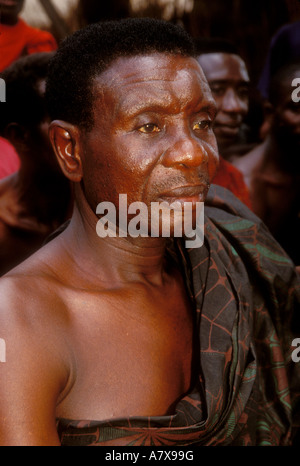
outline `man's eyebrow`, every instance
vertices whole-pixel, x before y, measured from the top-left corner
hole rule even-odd
[[[118,113],[118,110],[125,113],[129,118],[131,118],[143,113],[162,113],[170,111],[170,113],[177,113],[176,111],[174,112],[174,107],[170,102],[169,106],[166,101],[161,103],[155,102],[143,103],[141,102],[128,107],[124,109],[123,105],[120,105],[116,113]],[[216,113],[217,109],[216,105],[214,101],[208,101],[210,102],[205,101],[205,103],[200,100],[197,104],[192,104],[193,108],[195,109],[194,113],[206,112],[213,115]],[[178,112],[181,110],[178,107]]]
[[[211,116],[213,117],[216,115],[217,111],[217,107],[214,101],[211,101],[203,105],[201,105],[201,101],[196,108],[196,112],[194,113],[207,113]]]
[[[124,115],[126,118],[131,119],[143,114],[155,114],[163,113],[167,111],[167,106],[163,105],[147,103],[136,103],[138,104],[128,105],[120,105],[116,108],[115,115],[116,116]]]

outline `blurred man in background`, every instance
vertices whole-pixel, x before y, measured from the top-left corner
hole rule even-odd
[[[226,158],[225,154],[231,147],[238,142],[241,135],[243,121],[248,112],[249,104],[249,78],[245,63],[239,55],[234,45],[225,41],[210,39],[200,38],[195,40],[197,60],[202,68],[208,82],[217,105],[217,113],[214,125],[214,131],[217,141],[220,153],[220,159],[218,172],[214,178],[213,183],[224,187],[230,190],[251,209],[251,203],[248,189],[245,184],[242,175]]]
[[[254,212],[265,222],[274,236],[293,259],[296,265],[300,265],[300,250],[299,246],[300,226],[300,126],[300,103],[292,100],[292,94],[294,89],[292,85],[293,79],[300,79],[300,60],[281,67],[271,80],[269,91],[269,102],[265,104],[265,120],[263,124],[265,135],[265,140],[244,156],[236,159],[235,165],[243,173],[245,181],[249,189]]]
[[[21,56],[28,55],[33,53],[53,51],[57,49],[57,44],[55,39],[51,33],[30,26],[23,20],[19,16],[26,0],[0,0],[0,48],[1,52],[0,57],[0,72],[6,68]]]
[[[53,54],[45,52],[21,58],[15,62],[0,75],[6,81],[7,93],[7,102],[1,104],[3,109],[0,115],[0,136],[4,136],[14,148],[20,159],[20,168],[9,176],[0,180],[0,275],[2,275],[25,259],[39,248],[48,236],[66,220],[70,212],[71,198],[70,184],[62,174],[53,152],[48,136],[49,119],[44,98],[45,82],[49,61]]]

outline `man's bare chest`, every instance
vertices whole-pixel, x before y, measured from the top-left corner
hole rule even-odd
[[[74,351],[72,386],[64,399],[57,408],[57,417],[101,420],[106,418],[125,417],[133,415],[161,415],[171,412],[174,402],[190,388],[193,353],[193,316],[186,295],[180,290],[172,294],[150,293],[134,287],[130,290],[115,290],[115,293],[104,293],[101,298],[93,296],[85,299],[81,296],[82,313],[75,312],[70,330],[70,337]]]

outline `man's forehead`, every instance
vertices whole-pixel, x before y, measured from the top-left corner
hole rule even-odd
[[[198,62],[194,58],[178,55],[160,54],[153,54],[119,58],[113,61],[107,69],[96,77],[94,81],[94,93],[106,101],[110,99],[129,103],[133,97],[135,101],[140,92],[140,100],[146,100],[148,95],[154,98],[157,94],[161,100],[165,94],[167,100],[169,94],[176,94],[184,99],[188,94],[192,86],[197,86],[201,95],[206,95],[210,98],[210,89],[204,74]]]
[[[233,80],[238,80],[242,81],[249,82],[249,77],[246,65],[242,58],[238,55],[229,53],[207,53],[200,55],[197,59],[205,74],[209,82],[210,81]]]
[[[188,77],[192,73],[198,74],[199,78],[206,81],[205,76],[198,62],[192,57],[188,57],[180,55],[175,55],[164,53],[154,53],[146,55],[139,55],[124,57],[120,57],[112,61],[106,69],[94,78],[99,85],[109,85],[109,87],[117,86],[124,82],[129,84],[133,84],[138,82],[162,80],[171,81],[179,75]]]

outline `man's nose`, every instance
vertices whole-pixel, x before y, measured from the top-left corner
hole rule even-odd
[[[163,163],[166,167],[170,167],[176,165],[180,167],[187,168],[193,168],[198,167],[202,165],[207,165],[209,160],[209,151],[205,146],[205,142],[191,135],[185,134],[177,135],[176,140],[169,147],[164,153],[163,159]]]
[[[231,89],[227,89],[225,94],[222,100],[222,104],[221,108],[224,112],[233,113],[242,113],[246,111],[244,103],[239,97],[236,91],[235,90],[230,88]]]

